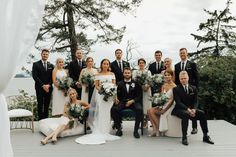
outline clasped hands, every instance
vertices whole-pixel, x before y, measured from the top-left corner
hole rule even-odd
[[[188,108],[187,111],[187,112],[191,117],[195,117],[196,115],[196,109],[192,109]]]
[[[127,107],[131,106],[134,102],[134,100],[128,100],[125,105]],[[119,104],[119,102],[120,102],[118,98],[115,98],[115,104]]]

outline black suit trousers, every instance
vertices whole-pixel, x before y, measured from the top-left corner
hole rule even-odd
[[[208,132],[207,120],[204,112],[202,111],[197,109],[196,111],[196,115],[195,117],[191,117],[187,112],[186,110],[177,109],[174,111],[174,115],[175,115],[180,118],[182,119],[182,131],[183,137],[186,137],[187,136],[187,132],[189,119],[193,120],[197,121],[195,120],[200,120],[200,125],[202,129],[203,134],[207,134]]]
[[[143,118],[143,112],[142,105],[139,103],[135,103],[128,107],[125,106],[124,104],[120,103],[118,104],[114,104],[111,109],[111,114],[113,121],[114,119],[114,124],[117,129],[120,129],[121,128],[122,118],[121,114],[122,110],[126,109],[130,109],[135,112],[135,122],[134,131],[138,131],[139,127],[140,124]]]
[[[50,91],[47,93],[42,89],[44,88],[36,87],[36,93],[38,105],[37,104],[38,112],[38,120],[39,120],[43,119],[48,118],[49,108],[50,101],[51,99],[52,90],[50,87]]]

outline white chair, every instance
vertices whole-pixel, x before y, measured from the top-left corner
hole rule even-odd
[[[28,129],[32,130],[33,133],[34,131],[34,119],[33,110],[34,102],[32,102],[30,97],[25,97],[22,95],[12,95],[14,96],[9,96],[6,98],[9,110],[8,112],[10,120],[10,129]],[[26,104],[29,103],[28,105]]]

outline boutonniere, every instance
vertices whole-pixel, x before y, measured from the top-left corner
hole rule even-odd
[[[131,86],[133,89],[135,87],[135,83],[131,83],[130,87]]]
[[[189,88],[189,95],[194,95],[194,92],[192,88]]]
[[[127,67],[128,66],[126,62],[123,62],[123,67]]]

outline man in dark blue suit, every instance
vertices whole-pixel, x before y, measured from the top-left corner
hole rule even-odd
[[[202,129],[203,133],[203,142],[209,143],[210,144],[214,144],[214,143],[210,138],[208,135],[208,131],[207,120],[204,112],[198,109],[197,91],[196,87],[188,83],[189,79],[188,73],[185,71],[181,71],[179,75],[180,82],[181,84],[174,88],[173,91],[174,99],[176,104],[172,112],[172,115],[174,115],[182,119],[182,144],[184,145],[188,145],[187,137],[187,133],[188,123],[189,119],[194,120],[200,120],[200,125]]]
[[[38,61],[34,63],[33,62],[32,75],[35,82],[35,87],[38,105],[37,104],[38,112],[38,119],[40,120],[48,117],[48,111],[51,98],[52,90],[52,71],[54,67],[51,63],[47,61],[49,56],[49,50],[45,49],[43,49],[41,53],[41,60]]]

